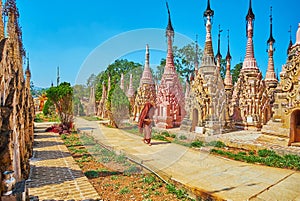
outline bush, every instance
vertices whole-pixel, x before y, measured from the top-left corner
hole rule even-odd
[[[149,184],[153,183],[155,181],[155,177],[152,175],[148,175],[143,178],[143,182]]]
[[[175,134],[171,134],[170,137],[172,138],[176,138],[176,135]]]
[[[166,137],[170,137],[170,136],[169,132],[165,131],[164,131],[160,133],[162,134],[160,135],[164,135]]]
[[[158,134],[156,136],[155,134],[152,138],[156,140],[168,141],[165,136]]]
[[[87,171],[84,173],[86,177],[91,178],[95,178],[99,177],[99,175],[98,171],[92,170],[88,171]]]
[[[223,148],[227,146],[222,142],[220,141],[212,141],[205,144],[207,145],[204,146],[211,146],[219,148]]]
[[[127,194],[131,192],[129,188],[127,187],[125,187],[121,189],[119,193],[122,194]]]
[[[182,135],[178,137],[180,138],[178,139],[182,140],[186,140],[188,138],[184,135]]]
[[[203,142],[198,140],[197,141],[193,141],[191,144],[192,147],[196,147],[199,148],[203,146]]]
[[[258,153],[259,156],[262,157],[273,156],[277,154],[275,152],[271,150],[263,149],[264,150],[259,150]]]
[[[66,134],[62,134],[61,136],[61,140],[62,138],[63,140],[66,139],[67,139],[67,138]]]

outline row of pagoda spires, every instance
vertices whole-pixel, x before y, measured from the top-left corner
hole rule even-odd
[[[255,57],[254,58],[253,35],[253,20],[255,19],[255,15],[252,9],[252,0],[249,0],[249,8],[246,16],[247,24],[247,40],[246,53],[244,62],[242,70],[258,70]],[[270,35],[267,43],[269,47],[267,51],[269,56],[268,62],[268,66],[265,78],[266,83],[272,85],[277,84],[278,80],[275,73],[274,66],[274,62],[273,55],[275,50],[274,47],[275,40],[273,36],[273,25],[272,8],[271,6],[270,19]],[[163,70],[167,73],[171,73],[175,71],[169,68],[174,68],[174,64],[172,47],[172,43],[174,35],[174,29],[172,25],[169,8],[167,3],[168,17],[168,24],[166,28],[166,34],[168,41],[168,47],[166,61],[166,68]],[[230,70],[232,57],[230,51],[230,46],[229,31],[228,29],[227,41],[228,41],[226,58],[226,71],[225,73],[224,84],[228,86],[232,86],[232,78]],[[154,83],[150,69],[149,62],[149,47],[147,43],[146,48],[146,54],[144,70],[141,81],[151,84]],[[207,33],[204,52],[206,56],[214,57],[214,52],[212,46],[211,31],[210,33],[210,29]],[[221,62],[222,56],[220,50],[220,36],[222,31],[219,24],[218,43],[218,48],[217,53],[215,57],[217,66],[219,71],[221,67]],[[204,17],[213,18],[214,12],[211,8],[210,4],[210,0],[208,0],[206,9],[204,13]],[[196,39],[196,56],[194,64],[195,75],[198,71],[199,66],[198,57],[198,39]],[[128,95],[129,97],[133,96],[134,91],[132,87],[132,82],[129,83]],[[290,38],[289,44],[288,51],[293,44],[290,36]],[[121,88],[124,90],[123,82],[122,75],[121,78]],[[212,25],[209,23],[210,27]]]
[[[246,54],[242,70],[258,70],[255,57],[254,58],[253,35],[253,20],[255,19],[255,15],[252,9],[252,0],[249,0],[249,8],[246,16],[247,26],[247,39]],[[268,62],[268,66],[265,78],[266,83],[269,85],[276,85],[278,81],[275,73],[274,66],[274,62],[273,55],[275,50],[273,46],[274,46],[275,40],[273,36],[273,26],[272,19],[273,21],[272,12],[272,8],[271,6],[270,19],[270,35],[267,43],[269,47],[267,51],[269,57]],[[230,47],[229,34],[229,29],[228,32],[228,37],[227,35],[228,43],[226,59],[226,70],[224,82],[225,85],[232,86],[232,79],[230,71],[231,61]],[[218,43],[218,50],[215,57],[219,72],[221,63],[222,56],[220,52],[220,34],[222,31],[219,24]],[[207,7],[206,11],[204,13],[204,17],[213,17],[214,13],[210,6],[210,0],[208,0]],[[210,49],[205,51],[211,56],[213,53],[212,45],[210,41],[205,41],[209,43],[205,47]],[[288,51],[292,45],[292,41],[290,37]],[[195,71],[199,70],[198,69],[198,65],[195,64]]]

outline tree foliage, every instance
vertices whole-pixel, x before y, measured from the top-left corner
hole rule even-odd
[[[178,48],[177,46],[173,46],[173,51],[175,68],[179,75],[181,79],[181,80],[185,80],[186,78],[190,77],[190,74],[194,71],[196,58],[196,54],[195,43],[191,43],[181,47],[183,48]],[[164,58],[162,59],[161,60],[160,65],[156,67],[156,72],[154,75],[155,80],[158,82],[162,77],[166,63],[166,59]],[[199,49],[198,54],[198,60],[199,64],[202,57],[202,51],[203,50]]]
[[[122,89],[117,85],[116,85],[112,95],[111,98],[111,109],[112,115],[117,126],[118,127],[121,125],[123,120],[128,119],[129,119],[130,115],[130,104],[128,99],[126,95]]]
[[[135,90],[138,88],[142,73],[143,69],[141,64],[126,60],[125,58],[121,60],[117,60],[113,63],[108,66],[106,70],[98,74],[95,79],[94,84],[96,87],[95,95],[96,93],[96,100],[100,100],[102,96],[102,83],[104,82],[107,87],[108,85],[108,80],[110,76],[110,89],[108,93],[107,101],[105,106],[108,112],[111,127],[112,126],[117,127],[118,119],[115,119],[116,117],[114,113],[119,111],[114,109],[119,107],[115,106],[121,103],[121,105],[127,104],[127,108],[129,108],[129,103],[122,99],[125,97],[123,95],[127,92],[129,84],[129,78],[131,73],[133,77],[132,79],[133,81],[133,87]],[[124,76],[124,87],[125,93],[120,93],[120,82],[122,72]],[[115,105],[112,105],[112,100],[114,100]],[[118,104],[116,100],[120,98],[120,100]],[[127,99],[126,95],[125,96]]]
[[[233,85],[237,82],[240,72],[242,68],[242,64],[243,65],[241,61],[240,63],[236,64],[232,70],[231,68],[232,79]]]
[[[195,43],[191,43],[186,45],[181,48],[179,48],[176,46],[173,47],[174,60],[176,69],[177,71],[183,79],[184,78],[191,76],[190,75],[194,70],[195,67],[196,55],[198,59],[198,62],[199,64],[202,57],[202,53],[201,49],[198,50],[198,54],[197,56],[196,53],[196,47],[195,49],[196,44]]]
[[[96,100],[100,100],[102,95],[102,85],[103,81],[108,87],[108,78],[110,77],[111,86],[111,90],[108,94],[109,98],[109,103],[111,99],[110,97],[114,89],[116,84],[120,84],[120,80],[122,72],[124,75],[124,79],[125,91],[128,87],[129,81],[130,72],[133,76],[133,85],[135,89],[138,87],[142,72],[142,66],[141,64],[126,60],[127,59],[123,59],[121,60],[117,60],[113,63],[108,66],[106,70],[102,72],[97,75],[95,80],[96,92]]]
[[[224,79],[226,74],[226,63],[227,65],[226,59],[221,59],[220,70],[220,75],[224,81]]]
[[[71,129],[71,125],[73,121],[72,98],[73,100],[73,89],[70,85],[70,83],[64,82],[58,86],[54,87],[54,86],[49,88],[46,92],[48,100],[52,102],[55,106],[57,112],[60,118],[61,123]]]

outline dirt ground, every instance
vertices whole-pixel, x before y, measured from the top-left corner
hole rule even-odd
[[[192,200],[186,196],[184,189],[178,189],[173,185],[164,183],[152,174],[142,172],[136,164],[132,164],[128,161],[120,160],[120,156],[116,156],[104,150],[98,150],[101,154],[102,158],[95,157],[95,154],[91,154],[89,148],[82,145],[77,134],[73,134],[69,135],[64,135],[63,138],[72,155],[100,196],[104,201],[117,201],[115,200],[124,201],[132,200],[139,201],[160,201]]]

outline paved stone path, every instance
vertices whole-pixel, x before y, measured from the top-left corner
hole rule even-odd
[[[77,128],[83,132],[88,132],[94,136],[97,141],[125,154],[146,166],[152,169],[157,173],[165,178],[169,178],[187,186],[194,192],[208,194],[220,200],[231,200],[238,201],[253,200],[257,201],[268,200],[300,201],[300,172],[291,170],[275,168],[230,160],[222,157],[215,156],[203,151],[198,151],[172,143],[168,143],[157,141],[153,141],[152,146],[146,145],[141,141],[142,137],[128,133],[118,129],[113,129],[102,126],[97,122],[87,121],[83,119],[77,118],[75,122]]]
[[[29,179],[27,182],[27,186],[29,189],[29,194],[31,197],[38,196],[39,200],[73,200],[100,199],[98,194],[83,173],[72,157],[58,134],[45,132],[44,131],[47,125],[43,124],[36,124],[37,128],[35,131],[34,150],[34,155],[30,162],[31,168]]]

